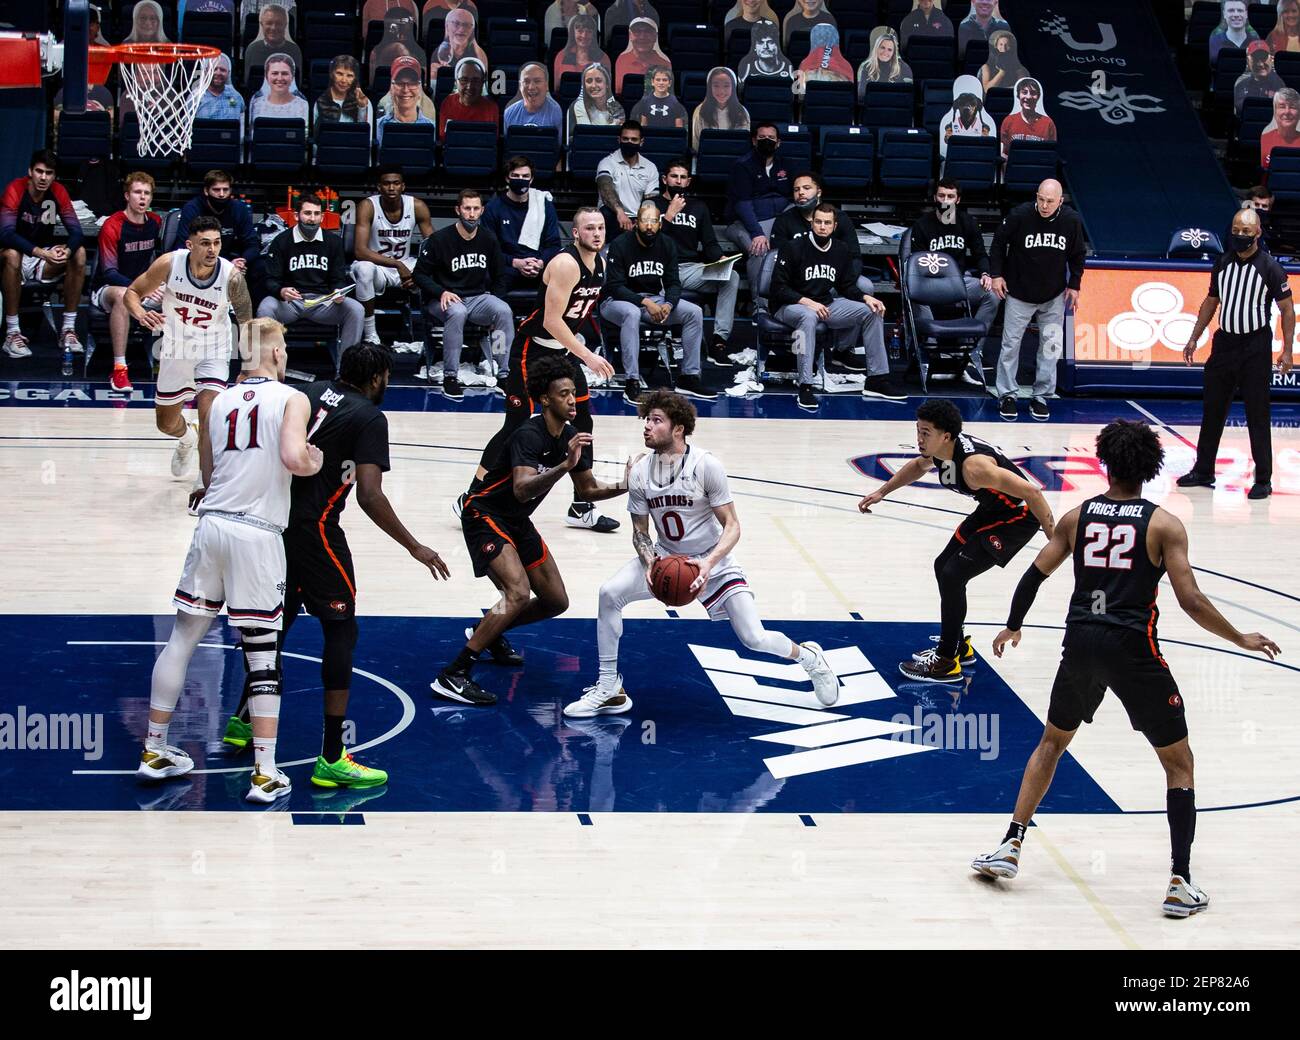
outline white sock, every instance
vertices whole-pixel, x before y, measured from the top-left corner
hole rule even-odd
[[[806,669],[810,669],[817,661],[816,653],[801,644],[795,644],[799,652],[797,659],[799,664]]]
[[[599,676],[598,683],[602,691],[608,694],[616,694],[620,687],[620,678],[617,667],[617,656],[610,658],[601,658],[599,664]]]
[[[62,332],[75,331],[77,316],[75,311],[69,313],[65,310],[62,320]]]
[[[198,435],[196,427],[192,424],[186,421],[185,427],[185,431],[178,440],[185,446],[189,448],[194,448],[197,444]]]
[[[264,776],[273,776],[277,771],[275,756],[277,738],[265,738],[253,737],[255,764],[255,773]]]
[[[145,742],[145,749],[152,752],[161,753],[166,746],[170,723],[157,723],[149,721]]]
[[[127,368],[127,362],[125,357],[114,357],[114,368]]]
[[[376,318],[372,315],[364,319],[363,332],[363,339],[370,339],[377,338]]]
[[[11,334],[20,333],[19,315],[6,315],[6,326],[7,334]]]

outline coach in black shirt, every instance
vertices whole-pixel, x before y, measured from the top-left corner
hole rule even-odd
[[[1211,354],[1204,367],[1203,415],[1194,468],[1176,481],[1180,487],[1213,487],[1216,458],[1228,410],[1236,390],[1240,389],[1245,408],[1252,457],[1255,465],[1255,481],[1247,496],[1252,500],[1271,496],[1272,457],[1270,419],[1270,389],[1272,378],[1272,306],[1276,303],[1281,312],[1282,348],[1279,365],[1283,375],[1292,370],[1295,314],[1290,286],[1281,265],[1259,246],[1262,226],[1256,211],[1246,208],[1237,213],[1232,224],[1229,249],[1220,256],[1211,273],[1210,285],[1183,355],[1190,366],[1198,343],[1217,309],[1221,326],[1213,336]]]
[[[1072,309],[1077,305],[1086,256],[1082,222],[1077,213],[1062,204],[1063,186],[1055,179],[1046,179],[1037,188],[1036,200],[1013,208],[995,234],[989,262],[993,291],[1005,302],[1002,343],[995,381],[1003,420],[1014,421],[1018,415],[1017,396],[1021,341],[1030,321],[1037,319],[1040,339],[1030,410],[1035,420],[1049,419],[1047,399],[1055,392],[1057,365],[1062,356],[1064,315],[1067,305]]]
[[[728,355],[741,276],[734,266],[727,281],[707,280],[702,276],[704,267],[721,259],[724,254],[717,239],[708,206],[704,201],[689,194],[691,176],[688,160],[671,161],[662,172],[663,192],[653,200],[662,215],[661,233],[669,238],[677,248],[679,263],[678,272],[682,288],[689,291],[717,293],[714,315],[714,333],[709,351],[710,360],[722,367],[731,367]]]
[[[654,201],[646,200],[639,207],[633,232],[619,236],[609,247],[605,289],[599,312],[605,320],[619,327],[623,366],[627,379],[623,397],[634,406],[640,395],[639,351],[640,347],[640,323],[643,315],[656,324],[682,327],[683,354],[682,373],[677,383],[677,391],[688,396],[712,400],[717,394],[706,390],[700,380],[703,315],[699,306],[681,299],[677,249],[671,239],[661,233],[661,216]]]
[[[412,276],[429,300],[426,311],[431,319],[443,324],[443,394],[456,401],[464,397],[458,377],[466,321],[491,328],[491,351],[501,370],[505,369],[514,332],[513,312],[503,298],[509,286],[509,270],[495,235],[480,226],[484,206],[479,191],[465,188],[458,195],[457,222],[434,233],[422,245]]]
[[[298,201],[296,226],[282,232],[273,239],[268,255],[266,282],[267,295],[258,306],[258,317],[272,317],[286,326],[307,317],[315,323],[340,326],[339,343],[333,347],[336,370],[341,351],[360,342],[366,315],[360,302],[344,296],[329,304],[308,306],[311,301],[348,285],[350,267],[346,261],[342,238],[322,229],[323,209],[320,199],[315,194],[305,194]]]

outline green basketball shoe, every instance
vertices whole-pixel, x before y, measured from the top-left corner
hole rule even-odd
[[[311,779],[312,784],[326,788],[346,787],[360,789],[379,786],[387,783],[388,775],[385,771],[369,767],[355,761],[346,751],[336,763],[328,763],[321,755],[317,758]]]

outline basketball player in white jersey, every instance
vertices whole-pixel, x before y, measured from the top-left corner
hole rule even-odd
[[[433,233],[430,212],[425,202],[405,193],[404,177],[400,165],[392,164],[379,167],[377,179],[378,193],[361,201],[357,208],[354,243],[356,259],[351,267],[351,275],[356,286],[355,297],[364,307],[363,342],[379,343],[375,319],[376,298],[395,287],[413,290],[412,271],[417,250],[415,238],[417,227],[421,238],[429,238]]]
[[[197,445],[202,466],[206,449],[206,421],[213,398],[227,386],[234,329],[229,315],[232,307],[240,326],[251,320],[253,312],[243,273],[221,255],[221,224],[215,217],[201,216],[191,222],[186,247],[160,256],[127,290],[123,298],[128,311],[143,327],[163,334],[155,396],[155,415],[158,431],[178,439],[171,465],[172,476],[183,477]],[[184,403],[197,396],[198,424],[188,423],[183,416]],[[143,300],[162,287],[161,311],[144,309]]]
[[[281,684],[275,643],[282,624],[286,563],[282,534],[289,520],[291,476],[312,476],[322,467],[322,452],[306,440],[310,404],[304,394],[282,383],[288,360],[282,325],[272,319],[258,318],[247,327],[249,355],[241,381],[214,396],[217,420],[208,426],[209,452],[203,462],[203,477],[207,492],[199,506],[199,518],[173,600],[177,612],[173,631],[153,670],[148,728],[137,776],[150,781],[185,775],[195,764],[184,751],[167,743],[169,725],[181,693],[191,656],[225,603],[231,626],[239,629],[248,672],[255,763],[247,801],[269,804],[290,794],[290,779],[274,764]]]
[[[731,554],[741,535],[739,522],[723,465],[713,455],[686,444],[696,422],[696,409],[684,396],[659,389],[640,396],[637,413],[644,421],[644,444],[652,453],[639,457],[629,472],[629,509],[633,526],[633,545],[638,555],[601,586],[597,621],[599,681],[563,710],[567,718],[623,713],[633,706],[618,671],[618,649],[623,627],[623,610],[628,604],[653,598],[647,575],[657,558],[672,555],[689,556],[700,568],[692,587],[712,620],[728,619],[745,648],[798,662],[812,680],[818,701],[829,706],[838,700],[838,680],[816,643],[797,644],[781,633],[765,630],[744,571]],[[651,542],[649,523],[653,519],[658,542]]]

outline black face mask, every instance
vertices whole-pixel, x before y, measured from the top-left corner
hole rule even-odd
[[[641,142],[620,142],[620,150],[623,157],[630,160],[638,155],[641,149]]]
[[[1234,233],[1230,235],[1230,244],[1232,249],[1236,252],[1241,253],[1249,251],[1256,242],[1256,236],[1252,235],[1242,235]]]
[[[946,224],[952,224],[956,222],[956,218],[957,206],[955,202],[936,202],[936,213],[940,222]]]
[[[215,213],[224,213],[228,207],[230,200],[229,198],[219,199],[211,196],[207,196],[208,205]]]
[[[777,141],[769,139],[759,139],[755,145],[755,149],[759,155],[765,158],[770,158],[774,156],[779,146]]]
[[[658,231],[646,231],[638,229],[637,233],[639,237],[645,245],[649,246],[654,244],[658,236]]]
[[[826,248],[832,239],[832,236],[822,236],[814,233],[812,236],[814,243],[820,248]]]
[[[820,196],[816,196],[804,202],[797,203],[799,210],[805,214],[811,214],[820,202]]]
[[[664,189],[665,195],[672,199],[683,196],[687,193],[687,188],[676,186],[669,186]]]
[[[527,193],[531,186],[531,179],[523,178],[509,178],[507,183],[509,189],[513,194],[522,196]]]

